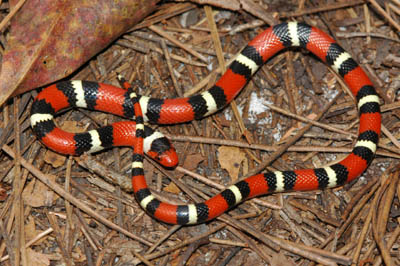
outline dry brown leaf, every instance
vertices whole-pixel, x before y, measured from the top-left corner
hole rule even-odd
[[[281,138],[278,144],[282,143],[293,134],[293,132],[297,130],[302,127],[302,122],[298,121],[300,122],[296,123],[294,127],[292,127],[288,130],[286,132]],[[310,113],[306,118],[313,120],[314,120],[317,115],[314,113]]]
[[[80,133],[85,132],[86,130],[86,128],[81,125],[78,121],[74,121],[66,120],[68,121],[64,121],[60,128],[69,132]]]
[[[29,248],[27,248],[28,265],[43,266],[51,265],[50,264],[50,260],[48,256],[48,255],[42,253],[36,252]]]
[[[46,185],[39,181],[36,181],[36,179],[33,179],[32,181],[28,183],[23,192],[22,195],[23,198],[25,203],[30,206],[33,207],[51,206],[55,200],[59,197],[54,191],[50,190],[49,189]],[[55,183],[56,177],[55,175],[50,175],[49,173],[48,177]]]
[[[177,250],[171,254],[171,262],[170,260],[171,266],[176,266],[180,265],[180,260],[181,260],[180,256],[179,256],[181,252],[180,250]]]
[[[57,168],[65,164],[66,156],[62,155],[61,155],[50,150],[47,150],[45,154],[44,161],[49,164],[53,166],[55,168]]]
[[[82,263],[87,262],[87,258],[81,246],[77,245],[76,246],[73,251],[72,256],[74,260],[75,263]]]
[[[222,168],[227,170],[231,179],[234,183],[238,178],[241,163],[244,161],[245,157],[245,153],[240,150],[239,148],[235,147],[222,146],[218,148],[218,160]]]
[[[195,170],[202,161],[204,161],[205,158],[199,153],[195,154],[191,154],[187,156],[183,164],[183,167],[186,169],[191,170]]]
[[[147,15],[156,9],[159,0],[120,0],[116,1],[102,0],[28,0],[11,20],[6,49],[2,54],[2,62],[0,76],[0,106],[12,95],[16,95],[56,81],[69,75]]]
[[[7,192],[11,189],[10,186],[5,183],[0,183],[0,202],[4,201],[8,198],[8,194]]]
[[[291,260],[287,259],[283,252],[279,252],[278,254],[273,256],[271,262],[271,266],[286,265],[291,266],[295,265]]]
[[[165,187],[164,187],[163,191],[173,193],[175,194],[179,194],[181,191],[172,181],[170,184]]]
[[[187,156],[186,157],[183,163],[182,167],[188,170],[192,171],[196,169],[201,162],[205,160],[205,159],[201,154],[197,153],[195,154],[191,154]],[[184,176],[184,173],[178,173],[176,176],[178,179]]]
[[[28,221],[25,225],[25,233],[26,243],[34,238],[35,238],[38,233],[36,230],[35,222],[33,217],[31,216],[29,216]]]

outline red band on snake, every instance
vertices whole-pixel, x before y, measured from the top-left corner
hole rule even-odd
[[[211,89],[200,94],[186,98],[168,99],[163,100],[137,95],[126,88],[122,89],[109,85],[84,81],[61,82],[46,88],[39,93],[32,106],[31,122],[33,130],[41,141],[50,148],[60,153],[77,155],[83,152],[96,152],[112,146],[134,146],[134,152],[132,167],[132,184],[135,195],[140,204],[149,214],[162,221],[173,224],[190,224],[199,223],[213,219],[245,199],[268,193],[292,190],[311,190],[339,186],[354,179],[363,173],[371,162],[376,151],[380,133],[381,121],[379,98],[370,80],[358,64],[330,37],[318,29],[302,23],[290,22],[280,24],[267,29],[251,41],[239,54],[224,74]],[[269,172],[252,176],[229,187],[217,195],[202,203],[185,205],[177,205],[161,202],[151,194],[144,177],[142,150],[168,167],[174,167],[177,163],[177,157],[171,144],[163,135],[143,125],[143,121],[160,124],[175,124],[203,118],[225,107],[240,91],[247,83],[255,72],[272,56],[287,47],[302,47],[310,51],[335,70],[345,81],[356,99],[360,122],[358,138],[351,153],[341,161],[332,165],[314,169]],[[55,126],[53,116],[60,110],[72,106],[102,111],[137,120],[136,123],[131,121],[121,122],[85,133],[76,134],[63,131]]]

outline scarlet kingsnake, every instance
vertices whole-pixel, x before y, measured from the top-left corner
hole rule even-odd
[[[290,190],[310,190],[338,186],[350,181],[362,174],[373,159],[380,133],[381,117],[378,96],[370,80],[358,64],[330,37],[317,28],[302,23],[290,22],[270,27],[253,39],[239,54],[226,72],[211,89],[200,94],[186,98],[167,99],[163,100],[136,95],[128,90],[94,82],[76,81],[61,82],[46,88],[39,93],[32,106],[31,124],[34,132],[43,143],[52,149],[61,153],[75,155],[84,152],[95,152],[111,146],[134,146],[134,158],[132,166],[132,181],[134,194],[142,207],[151,215],[162,221],[173,224],[190,224],[199,223],[213,219],[245,199],[272,192],[278,192]],[[158,124],[174,124],[203,118],[223,108],[235,97],[259,68],[270,58],[285,47],[299,47],[306,48],[335,70],[345,81],[356,99],[359,113],[359,136],[351,153],[343,160],[332,165],[314,169],[269,172],[252,176],[231,186],[219,194],[202,203],[177,206],[159,201],[151,193],[144,178],[142,148],[152,157],[173,168],[177,163],[177,157],[174,149],[164,136],[142,125],[142,120]],[[103,111],[130,118],[136,117],[137,127],[133,121],[120,122],[85,133],[76,134],[63,131],[55,126],[52,118],[59,110],[71,106]],[[144,136],[144,146],[141,145]],[[143,117],[139,114],[142,109]]]

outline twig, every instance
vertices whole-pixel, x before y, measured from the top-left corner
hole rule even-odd
[[[57,222],[55,215],[51,213],[47,212],[46,211],[46,215],[50,224],[53,229],[56,236],[55,238],[62,255],[64,262],[67,265],[72,266],[71,261],[72,263],[70,255],[67,250],[65,244],[61,230],[58,225]]]
[[[225,227],[227,225],[223,224],[220,224],[220,225],[213,227],[206,232],[185,240],[174,246],[167,248],[162,251],[157,252],[145,255],[144,258],[148,259],[149,260],[157,258],[163,256],[187,245],[212,234],[219,231]]]
[[[238,147],[259,150],[272,152],[276,151],[280,148],[275,145],[255,144],[251,144],[242,141],[221,139],[201,137],[182,135],[168,135],[168,138],[175,141],[188,142],[204,143]],[[297,145],[288,147],[287,151],[302,152],[316,152],[339,153],[348,153],[352,151],[352,148],[338,147],[314,146],[307,146]],[[379,150],[375,154],[382,156],[395,158],[400,160],[400,155]]]
[[[225,73],[226,69],[226,66],[223,54],[221,43],[218,34],[216,24],[212,15],[212,10],[210,6],[205,6],[204,8],[207,18],[208,23],[211,30],[211,32],[213,43],[215,48],[218,61],[220,68],[222,73]],[[232,100],[231,104],[230,105],[234,114],[234,115],[237,120],[241,132],[246,138],[249,143],[251,143],[251,141],[248,137],[247,131],[242,118],[240,114],[239,115],[238,107],[235,100]]]
[[[41,239],[45,236],[50,234],[54,231],[53,230],[52,228],[49,228],[37,235],[32,239],[28,242],[26,243],[25,248],[27,248],[34,244],[37,241]],[[3,262],[11,258],[10,257],[9,255],[8,255],[6,255],[1,258],[0,257],[0,262]]]
[[[381,255],[385,264],[385,265],[390,266],[394,265],[393,261],[390,255],[389,251],[388,251],[383,239],[383,235],[381,233],[381,229],[379,228],[378,227],[380,223],[379,221],[380,217],[378,219],[378,215],[381,214],[378,207],[378,201],[380,200],[389,184],[390,184],[391,178],[387,178],[384,183],[380,188],[375,196],[378,199],[375,201],[375,205],[372,205],[371,208],[373,209],[372,220],[372,230],[375,241],[381,253]]]
[[[81,210],[85,212],[92,217],[97,220],[111,228],[126,235],[127,236],[140,242],[151,247],[152,243],[147,240],[135,235],[113,223],[97,213],[90,208],[90,207],[67,192],[59,185],[53,181],[49,178],[37,168],[33,165],[25,160],[26,159],[21,158],[21,165],[27,169],[35,176],[41,181],[66,200],[67,200]],[[14,159],[15,153],[9,146],[5,145],[1,148]]]
[[[26,0],[20,0],[14,7],[1,22],[0,25],[0,32],[3,32],[4,28],[15,14],[16,14],[21,7],[22,7]]]
[[[172,235],[182,227],[181,225],[174,225],[155,243],[146,251],[146,254],[151,254],[159,245],[165,241]]]
[[[308,124],[303,128],[298,131],[296,135],[289,138],[286,143],[279,147],[270,157],[257,167],[248,173],[245,177],[241,178],[241,180],[245,179],[245,178],[256,174],[262,171],[263,169],[274,161],[292,145],[303,136],[303,134],[311,128],[312,124]],[[336,101],[339,97],[340,97],[341,93],[340,91],[333,100],[325,106],[323,110],[318,114],[315,120],[319,120],[326,112]]]
[[[182,43],[176,39],[168,33],[156,26],[152,25],[151,26],[147,27],[161,36],[167,39],[179,47],[196,57],[203,61],[203,62],[208,63],[208,60],[202,55],[197,52],[186,45]]]
[[[167,62],[167,66],[170,74],[171,79],[172,79],[174,87],[179,97],[183,95],[183,93],[179,84],[177,81],[176,76],[174,73],[174,70],[171,62],[171,58],[166,44],[164,40],[162,40],[161,43],[161,47],[165,58]]]
[[[381,127],[382,131],[392,142],[399,150],[400,148],[400,143],[394,135],[393,137],[393,135],[383,124]]]
[[[346,38],[365,37],[372,37],[386,39],[395,42],[400,43],[400,40],[395,38],[390,37],[383,34],[370,32],[338,32],[337,31],[336,36],[342,38]]]
[[[366,2],[363,0],[358,0],[356,1],[350,1],[332,4],[324,4],[324,5],[320,7],[316,7],[293,12],[280,12],[279,15],[280,18],[284,18],[302,16],[308,14],[318,13],[320,12],[333,10],[338,9],[340,9],[352,6],[360,5]]]
[[[379,14],[380,13],[383,17],[385,17],[388,22],[394,27],[395,27],[397,31],[400,31],[400,26],[384,9],[375,1],[377,0],[368,0],[375,8]]]

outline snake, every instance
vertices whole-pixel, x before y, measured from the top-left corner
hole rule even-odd
[[[316,27],[300,22],[285,22],[268,28],[256,36],[239,52],[226,71],[210,89],[189,97],[159,99],[137,94],[126,83],[122,88],[97,82],[76,80],[59,82],[40,90],[32,105],[30,121],[33,131],[41,142],[51,149],[63,154],[79,155],[84,152],[93,153],[114,146],[133,146],[132,179],[133,192],[139,204],[148,214],[165,223],[182,225],[202,223],[216,218],[244,200],[265,194],[288,191],[303,191],[330,188],[342,185],[353,180],[361,175],[371,163],[376,152],[381,128],[381,115],[378,95],[370,79],[355,60],[331,37]],[[350,154],[340,161],[329,165],[313,169],[301,169],[260,173],[249,177],[229,186],[218,194],[203,202],[180,205],[171,204],[160,200],[151,193],[144,176],[143,161],[143,152],[166,167],[173,168],[178,164],[178,157],[172,144],[163,134],[148,127],[146,123],[159,124],[176,124],[204,118],[222,109],[233,100],[261,66],[273,56],[284,49],[292,47],[301,47],[311,52],[337,73],[345,81],[353,96],[357,107],[359,119],[358,136]],[[130,119],[81,133],[71,133],[58,128],[54,121],[56,113],[71,106],[110,113]]]

